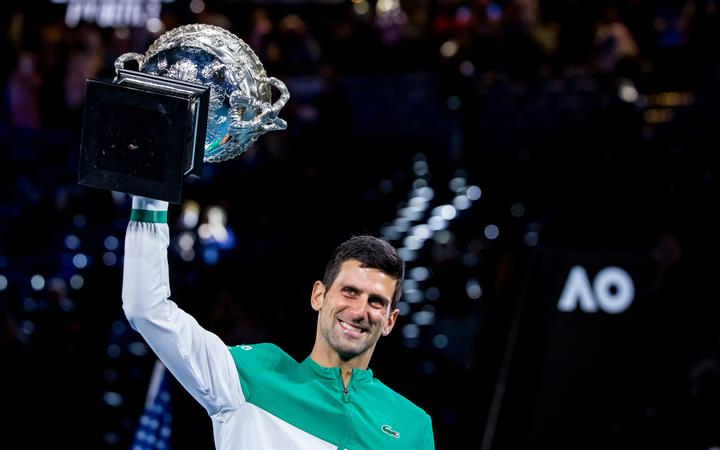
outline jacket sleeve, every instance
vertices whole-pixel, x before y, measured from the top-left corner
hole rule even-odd
[[[182,310],[170,298],[167,251],[169,240],[169,231],[167,223],[167,202],[138,197],[134,197],[132,215],[126,231],[122,296],[124,312],[132,328],[140,333],[155,353],[184,387],[210,414],[222,420],[223,413],[237,408],[244,400],[238,373],[229,350],[219,337],[201,327],[194,318]]]
[[[422,448],[425,450],[435,450],[434,432],[433,434],[432,421],[430,416],[426,416],[426,423],[424,433],[424,442]]]

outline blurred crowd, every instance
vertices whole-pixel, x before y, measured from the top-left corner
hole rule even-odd
[[[718,58],[711,45],[718,37],[718,4],[712,0],[694,0],[653,2],[638,0],[594,2],[590,5],[567,1],[540,2],[536,0],[494,1],[421,0],[401,2],[397,0],[289,3],[285,2],[246,2],[199,1],[163,3],[161,23],[146,27],[100,28],[97,24],[80,21],[71,28],[65,23],[64,2],[54,2],[37,9],[17,1],[6,6],[3,15],[3,51],[8,56],[1,74],[4,85],[3,117],[14,126],[31,129],[77,128],[83,102],[85,79],[112,76],[114,58],[128,51],[143,52],[162,32],[184,23],[211,23],[231,30],[250,44],[270,73],[283,77],[306,75],[320,77],[328,71],[346,74],[455,70],[468,77],[497,79],[506,76],[516,81],[529,82],[541,75],[559,77],[571,70],[627,78],[639,83],[674,83],[667,86],[692,88],[714,79]]]
[[[0,351],[14,369],[0,376],[5,397],[29,414],[42,404],[52,418],[47,436],[78,429],[77,410],[85,411],[92,426],[78,440],[92,448],[125,446],[138,415],[153,358],[124,321],[119,307],[123,235],[129,211],[129,197],[76,185],[86,79],[113,79],[115,58],[126,52],[143,53],[160,34],[181,24],[206,23],[222,26],[245,40],[261,59],[268,74],[286,82],[292,98],[280,115],[289,123],[287,131],[262,137],[252,150],[227,164],[209,165],[203,178],[186,185],[187,202],[170,212],[175,228],[171,253],[177,297],[204,299],[185,306],[231,344],[271,339],[299,357],[309,348],[311,335],[298,319],[313,321],[303,299],[334,244],[351,232],[381,233],[405,248],[415,275],[404,311],[408,326],[388,340],[391,347],[407,349],[401,360],[423,376],[409,383],[398,374],[380,378],[420,388],[411,395],[433,413],[439,449],[463,442],[456,431],[473,423],[461,416],[462,404],[432,396],[431,385],[461,380],[486,384],[471,398],[488,405],[501,352],[481,339],[504,334],[513,307],[491,303],[519,295],[512,277],[521,275],[526,250],[541,244],[575,248],[617,246],[645,252],[662,267],[659,285],[691,254],[705,259],[716,246],[703,246],[715,223],[687,203],[688,196],[710,206],[717,200],[718,157],[705,151],[705,141],[716,142],[720,77],[720,6],[716,0],[629,0],[592,2],[523,0],[229,1],[164,1],[159,19],[142,27],[102,27],[89,20],[67,25],[63,2],[9,2],[2,6],[0,137],[0,193]],[[710,411],[720,384],[720,333],[712,326],[695,329],[698,344],[684,362],[688,396],[709,392],[695,411]],[[454,207],[436,212],[446,223],[423,248],[406,243],[409,206],[429,203]],[[209,423],[179,417],[187,437],[199,428],[202,442],[209,442]],[[278,273],[288,270],[285,293],[269,289]],[[684,269],[712,277],[712,269],[698,262]],[[622,228],[614,227],[610,212],[631,218]],[[392,368],[393,355],[378,355],[378,366]],[[419,300],[411,300],[415,285],[430,286]],[[485,203],[481,212],[469,206],[480,198],[480,185]],[[33,431],[36,426],[15,424],[20,433]],[[484,325],[491,312],[503,320]],[[699,436],[711,428],[697,425]],[[483,373],[481,358],[492,368]],[[214,221],[220,234],[208,232]],[[431,324],[435,334],[422,334]]]

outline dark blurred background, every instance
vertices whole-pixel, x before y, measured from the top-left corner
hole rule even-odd
[[[437,449],[720,449],[720,301],[716,289],[718,245],[718,131],[720,127],[720,4],[709,0],[552,0],[342,0],[10,1],[2,3],[0,142],[0,319],[2,448],[129,449],[141,414],[155,357],[124,319],[120,299],[124,234],[130,211],[129,196],[77,185],[77,171],[86,79],[112,80],[114,60],[124,52],[144,52],[162,32],[185,23],[210,23],[227,28],[252,46],[269,74],[286,82],[292,98],[279,115],[288,121],[288,130],[265,134],[246,154],[225,163],[206,165],[204,177],[186,182],[182,204],[170,207],[170,267],[174,300],[229,344],[273,341],[300,360],[311,350],[316,318],[309,305],[310,290],[335,244],[364,231],[390,239],[407,260],[409,272],[396,331],[381,341],[371,366],[377,376],[432,415]],[[210,421],[205,412],[172,380],[172,448],[213,448]]]

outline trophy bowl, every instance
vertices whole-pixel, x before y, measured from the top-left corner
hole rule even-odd
[[[137,62],[139,72],[207,86],[210,90],[203,162],[219,162],[233,158],[245,152],[263,134],[269,131],[286,129],[287,123],[277,115],[290,97],[284,82],[272,77],[268,77],[258,57],[244,41],[223,28],[206,24],[190,24],[174,28],[159,36],[144,55],[136,53],[126,53],[117,58],[114,65],[117,73],[126,67],[127,63],[133,60]],[[276,87],[280,94],[276,101],[272,101],[271,87]]]

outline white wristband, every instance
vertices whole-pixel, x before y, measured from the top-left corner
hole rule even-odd
[[[133,196],[132,209],[135,209],[151,211],[167,211],[169,205],[167,201],[158,200],[144,197],[140,196]]]

